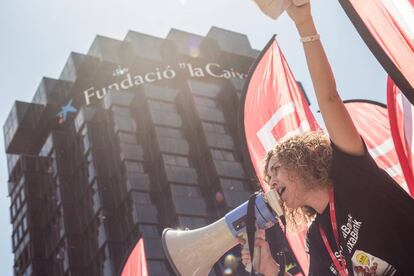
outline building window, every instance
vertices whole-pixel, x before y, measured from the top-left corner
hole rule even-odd
[[[195,186],[180,185],[176,184],[171,184],[170,186],[171,192],[173,196],[182,197],[188,197],[197,198],[201,198],[201,193],[199,188]]]
[[[24,234],[24,230],[23,225],[24,224],[20,223],[17,228],[19,233],[19,240],[23,238]]]
[[[19,194],[20,194],[20,198],[22,205],[24,203],[26,198],[25,193],[25,192],[24,188],[22,188]]]
[[[143,234],[144,238],[159,238],[160,235],[159,234],[157,227],[154,225],[145,225],[141,224],[140,226],[139,224],[139,231]]]
[[[235,161],[235,159],[236,159],[233,152],[222,150],[215,149],[211,149],[210,151],[214,160],[232,161]]]
[[[196,105],[198,106],[202,106],[212,108],[216,108],[217,106],[216,102],[212,99],[206,98],[204,97],[194,96],[194,100]]]
[[[177,112],[175,107],[174,104],[157,101],[152,100],[148,100],[148,104],[150,109],[155,110],[161,111],[168,112],[176,113]]]
[[[27,217],[25,216],[23,216],[21,225],[23,233],[25,233],[27,230],[28,225],[27,222]]]
[[[113,116],[114,126],[117,132],[118,131],[132,132],[136,132],[136,126],[135,122],[131,117],[117,116]]]
[[[14,251],[17,246],[19,241],[17,234],[18,236],[17,232],[14,232],[12,236],[13,249]]]
[[[190,162],[188,158],[188,157],[172,155],[163,154],[162,157],[165,164],[170,165],[178,166],[183,167],[190,167]]]
[[[20,203],[21,205],[19,198],[20,200],[19,194],[19,192],[16,197],[15,202],[16,211],[18,211],[20,208]]]
[[[143,150],[141,146],[137,144],[129,144],[121,143],[120,146],[120,150],[122,161],[123,159],[136,160],[142,160],[143,158]]]
[[[162,127],[156,126],[155,129],[155,131],[158,137],[159,136],[173,138],[181,139],[184,138],[182,132],[178,129],[170,128],[166,127]]]
[[[88,179],[90,183],[96,176],[96,172],[95,167],[93,163],[89,163],[91,164],[88,164]]]
[[[125,166],[127,172],[132,172],[145,173],[144,168],[142,163],[131,161],[126,161],[124,162]]]
[[[111,108],[112,113],[116,116],[120,116],[131,117],[131,112],[130,114],[129,108],[125,107],[117,106],[113,105]]]
[[[45,157],[49,156],[49,155],[53,148],[53,139],[52,135],[49,135],[42,148],[40,152],[40,156],[45,156]]]
[[[135,135],[133,134],[128,133],[124,132],[119,132],[118,135],[119,141],[120,143],[131,144],[137,144],[137,140]]]
[[[10,212],[11,220],[13,221],[16,214],[15,204],[13,202],[12,205],[10,207]]]
[[[202,127],[205,132],[213,132],[217,133],[226,134],[227,132],[224,126],[224,125],[219,124],[215,123],[207,122],[202,122]]]
[[[33,267],[31,263],[29,266],[27,266],[22,275],[23,276],[29,276],[33,275]]]
[[[131,194],[132,200],[134,204],[147,205],[148,205],[152,204],[151,199],[149,194],[147,193],[131,192]]]

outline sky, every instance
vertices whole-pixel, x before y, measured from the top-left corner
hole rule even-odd
[[[205,36],[213,25],[214,26],[245,34],[254,49],[262,49],[273,34],[277,34],[277,39],[296,78],[302,82],[310,100],[312,110],[317,111],[317,106],[298,35],[293,24],[285,13],[276,22],[264,16],[251,0],[77,0],[0,0],[0,82],[1,86],[0,121],[3,125],[15,100],[30,102],[43,76],[58,78],[70,52],[86,53],[97,34],[123,40],[128,30],[140,32],[164,38],[172,27],[173,28]],[[338,89],[343,99],[367,99],[385,103],[386,96],[386,73],[382,68],[361,39],[339,4],[337,0],[312,0],[313,15],[326,51],[334,71]],[[1,275],[12,275],[13,257],[11,246],[11,230],[9,211],[10,200],[7,193],[7,168],[5,152],[0,150],[0,261]],[[0,143],[4,145],[2,134]]]

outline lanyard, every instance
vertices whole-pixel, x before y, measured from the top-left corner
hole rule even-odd
[[[334,198],[333,187],[329,187],[329,206],[331,222],[333,232],[337,247],[339,252],[340,258],[340,263],[338,260],[333,253],[333,252],[330,246],[326,235],[321,225],[320,223],[319,225],[319,229],[322,239],[329,254],[336,268],[340,275],[341,276],[347,276],[348,274],[344,260],[340,251],[338,231],[335,208],[334,203]]]

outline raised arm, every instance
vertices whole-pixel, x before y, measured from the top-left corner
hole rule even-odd
[[[336,89],[335,79],[320,39],[318,39],[308,42],[303,42],[304,49],[308,67],[311,77],[319,106],[325,124],[331,140],[341,149],[347,153],[355,155],[362,155],[364,152],[364,147],[359,134]],[[296,25],[298,31],[301,38],[314,36],[318,34],[311,14],[310,4],[298,7],[293,5],[288,9],[288,13]]]

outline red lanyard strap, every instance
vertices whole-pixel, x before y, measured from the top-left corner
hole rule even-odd
[[[339,244],[339,240],[338,229],[337,225],[335,208],[334,203],[334,198],[333,187],[329,187],[329,206],[331,222],[333,232],[336,243],[340,257],[340,263],[338,260],[335,256],[328,241],[327,237],[320,223],[319,225],[319,229],[322,239],[329,254],[332,260],[332,261],[340,275],[340,276],[344,276],[348,275],[345,262],[342,255]]]

